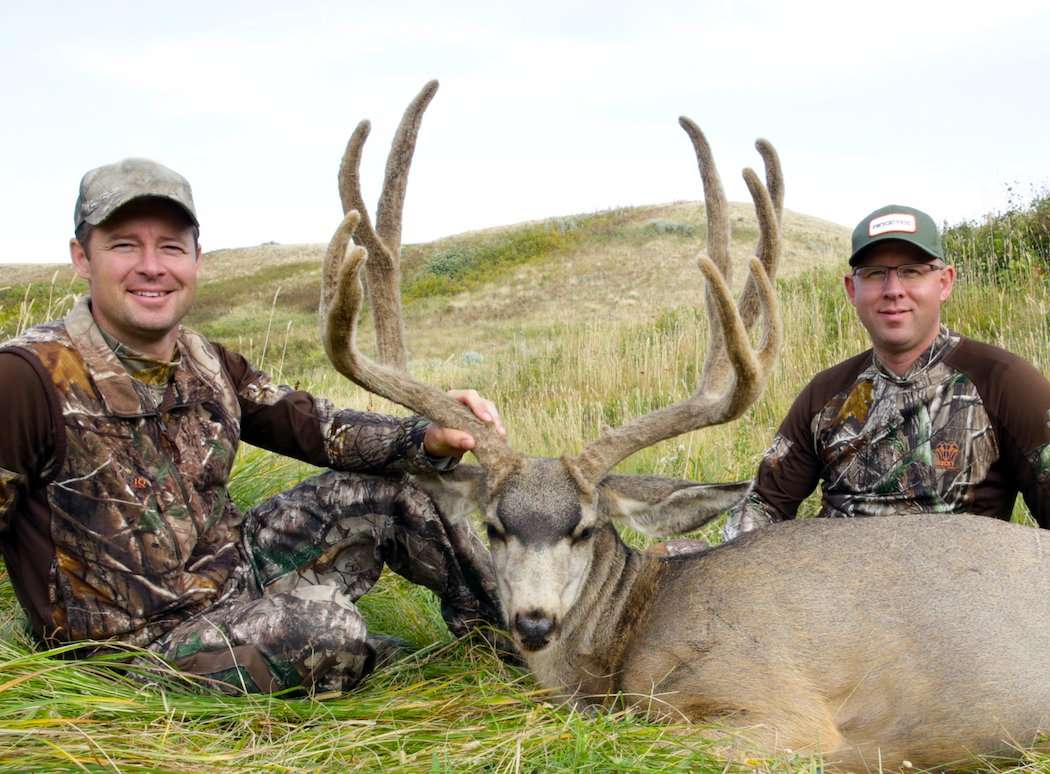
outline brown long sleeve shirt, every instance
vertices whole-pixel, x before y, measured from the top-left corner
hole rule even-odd
[[[903,377],[884,368],[870,350],[818,374],[797,398],[761,462],[752,492],[732,513],[724,533],[727,538],[770,522],[794,518],[799,505],[820,483],[822,488],[821,516],[844,517],[933,512],[971,513],[1009,520],[1017,494],[1021,494],[1036,522],[1050,529],[1050,382],[1032,365],[1005,350],[956,335],[943,328],[935,341]]]

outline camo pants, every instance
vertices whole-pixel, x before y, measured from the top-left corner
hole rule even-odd
[[[441,601],[442,614],[451,632],[460,637],[479,625],[503,626],[488,551],[468,524],[451,524],[438,512],[427,495],[402,480],[330,471],[308,480],[252,509],[246,516],[243,537],[254,575],[236,594],[173,629],[151,647],[182,670],[211,678],[223,689],[264,692],[296,687],[319,691],[348,690],[372,670],[376,656],[363,619],[353,603],[374,585],[386,564],[402,576],[433,591]]]

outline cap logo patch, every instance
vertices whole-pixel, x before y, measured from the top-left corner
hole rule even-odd
[[[896,232],[915,233],[917,229],[916,217],[908,213],[890,213],[871,220],[868,225],[868,237],[874,237],[886,233]]]

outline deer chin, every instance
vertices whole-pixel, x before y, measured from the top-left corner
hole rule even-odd
[[[547,637],[535,639],[531,638],[524,638],[518,637],[518,643],[523,650],[528,653],[537,653],[547,648],[555,637]]]

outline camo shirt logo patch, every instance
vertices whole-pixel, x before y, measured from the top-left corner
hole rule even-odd
[[[956,459],[960,450],[960,446],[953,441],[943,441],[934,446],[934,452],[935,456],[934,465],[936,468],[944,470],[956,470]]]

